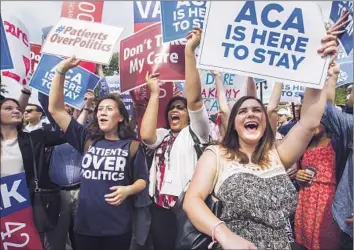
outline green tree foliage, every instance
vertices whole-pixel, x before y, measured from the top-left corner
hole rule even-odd
[[[112,59],[109,65],[108,66],[104,65],[103,67],[103,71],[105,76],[111,76],[119,73],[119,54],[118,52],[113,54]]]
[[[336,105],[345,105],[346,103],[346,94],[347,96],[346,91],[347,85],[343,85],[343,86],[336,88],[336,92],[335,101]]]

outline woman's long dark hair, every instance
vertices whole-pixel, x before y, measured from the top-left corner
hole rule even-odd
[[[267,167],[270,162],[269,156],[269,152],[272,148],[275,141],[275,137],[270,124],[268,116],[266,110],[264,106],[260,100],[254,97],[250,96],[244,96],[239,99],[234,105],[231,111],[228,122],[228,126],[224,137],[221,143],[221,146],[226,149],[226,155],[229,160],[239,159],[240,164],[248,164],[249,160],[248,156],[240,150],[239,136],[236,130],[234,125],[236,117],[241,106],[245,101],[250,99],[255,100],[261,105],[263,113],[266,117],[266,126],[265,131],[258,143],[255,150],[252,155],[251,161],[256,164],[262,167]]]
[[[118,124],[118,128],[117,130],[119,138],[120,139],[132,139],[136,138],[134,124],[129,122],[129,115],[126,109],[124,104],[121,99],[119,94],[109,94],[99,99],[95,108],[93,116],[93,120],[89,126],[88,129],[89,136],[91,140],[103,139],[104,137],[104,133],[99,127],[97,115],[99,104],[104,100],[109,99],[115,101],[116,104],[120,113],[123,117],[123,121]]]
[[[18,107],[20,107],[20,106],[19,102],[15,99],[11,98],[5,98],[1,100],[0,101],[0,111],[2,107],[2,105],[6,102],[11,101],[17,104]],[[23,124],[21,123],[16,126],[18,132],[22,130]],[[0,131],[0,142],[3,138],[3,135],[1,133],[1,129]],[[0,123],[1,125],[1,120]]]

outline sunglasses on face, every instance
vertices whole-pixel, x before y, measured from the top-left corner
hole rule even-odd
[[[34,111],[38,111],[35,109],[28,109],[23,112],[28,113],[30,113]]]
[[[187,108],[183,105],[172,105],[169,110],[170,110],[170,111],[175,109],[176,108],[178,110],[183,110]]]

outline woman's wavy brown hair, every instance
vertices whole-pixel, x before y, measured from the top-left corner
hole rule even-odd
[[[2,107],[5,102],[11,101],[17,104],[18,107],[20,107],[20,106],[19,102],[15,99],[11,98],[5,98],[1,100],[0,103],[0,111]],[[17,130],[17,131],[21,131],[23,127],[23,123],[21,123],[16,126]],[[2,140],[2,135],[0,130],[0,140]],[[0,119],[0,123],[1,125],[1,121]],[[22,115],[22,112],[21,113]]]
[[[135,130],[134,132],[135,126],[129,120],[129,115],[126,109],[124,104],[121,99],[119,94],[109,94],[99,99],[95,108],[92,121],[88,128],[88,131],[89,137],[92,141],[94,140],[103,139],[104,137],[104,133],[99,127],[98,119],[97,116],[98,108],[100,104],[103,100],[109,99],[115,101],[116,104],[120,113],[123,117],[123,121],[118,124],[117,132],[118,132],[119,139],[133,139],[136,137]]]
[[[238,159],[241,164],[248,164],[249,160],[248,156],[240,150],[239,136],[236,130],[234,125],[235,119],[242,104],[247,100],[253,99],[257,101],[261,106],[266,118],[266,126],[265,131],[258,143],[255,150],[252,155],[251,160],[254,163],[264,168],[268,166],[270,162],[269,156],[269,152],[272,148],[275,141],[275,137],[271,127],[269,119],[266,110],[264,106],[260,100],[254,97],[250,96],[244,96],[239,99],[234,105],[231,111],[228,122],[228,126],[224,137],[220,145],[227,150],[225,155],[229,160],[233,160]]]

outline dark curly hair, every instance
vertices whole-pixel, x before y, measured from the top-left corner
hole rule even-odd
[[[104,139],[104,133],[99,127],[97,115],[98,108],[100,104],[103,100],[109,99],[114,101],[117,105],[118,109],[120,113],[123,117],[123,121],[119,123],[118,128],[118,135],[120,139],[132,139],[136,138],[135,130],[134,129],[135,127],[133,123],[129,121],[129,115],[126,109],[124,104],[121,99],[119,94],[111,94],[107,95],[102,97],[103,98],[98,99],[97,104],[95,108],[93,116],[93,120],[91,123],[88,127],[88,132],[90,140]]]

